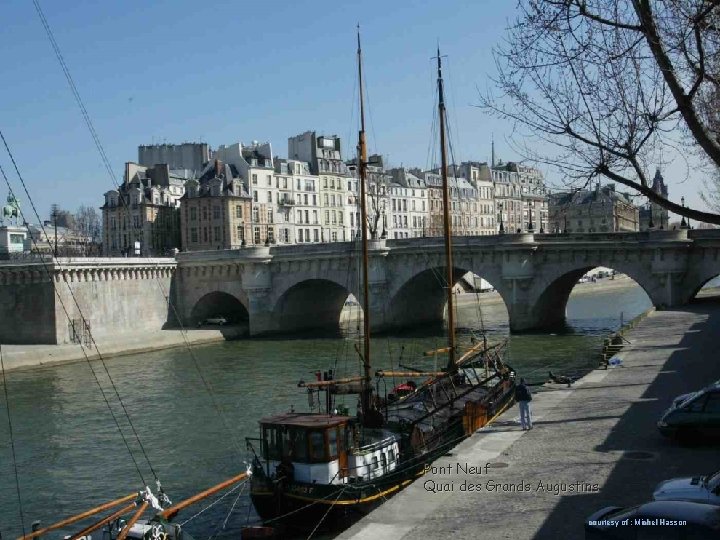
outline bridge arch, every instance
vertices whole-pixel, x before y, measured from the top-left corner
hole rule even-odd
[[[418,325],[442,325],[446,316],[447,294],[445,286],[446,280],[446,269],[442,266],[432,266],[416,272],[398,286],[396,291],[392,292],[388,301],[385,319],[387,328],[403,328]],[[472,272],[488,282],[499,294],[506,311],[508,311],[508,306],[502,281],[498,276],[477,273],[464,265],[453,267],[454,286],[457,290],[467,272]]]
[[[291,333],[305,331],[318,331],[339,333],[341,312],[349,295],[354,292],[333,280],[322,278],[312,278],[297,281],[283,291],[274,303],[272,315],[276,332]]]
[[[629,277],[643,290],[653,305],[662,308],[664,288],[663,281],[647,271],[643,272],[636,268],[622,264],[581,264],[577,266],[565,266],[544,279],[537,280],[533,285],[528,298],[529,317],[533,324],[527,329],[536,330],[543,330],[563,328],[566,323],[567,306],[572,292],[581,278],[594,269],[600,267],[605,267]]]
[[[192,308],[191,315],[191,322],[195,324],[199,323],[209,318],[214,318],[221,317],[226,319],[229,324],[240,324],[247,323],[249,319],[249,314],[247,308],[240,299],[233,295],[222,291],[212,291],[199,298]]]

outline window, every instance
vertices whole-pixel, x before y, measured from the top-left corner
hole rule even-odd
[[[314,224],[318,224],[318,212],[315,210],[313,210],[313,222]]]
[[[274,228],[268,228],[268,237],[267,239],[269,243],[275,243],[275,241]]]
[[[252,183],[253,185],[257,185],[257,174],[252,174]]]
[[[221,218],[221,210],[219,205],[214,205],[213,208],[213,219],[216,220]]]
[[[253,216],[253,222],[259,222],[259,210],[256,206],[256,208],[253,208],[252,212]]]
[[[253,200],[254,202],[258,202],[258,193],[255,189],[255,191],[253,191]]]
[[[378,464],[378,460],[377,456],[373,456],[372,461],[372,467],[371,467],[373,471],[378,469],[379,465]]]
[[[269,210],[268,209],[267,214],[268,223],[274,223],[274,219],[273,210]]]
[[[319,233],[318,229],[314,229],[314,240],[315,242],[319,242]]]
[[[307,210],[304,211],[305,223],[310,223],[309,216],[309,211]]]
[[[236,237],[239,242],[243,242],[245,240],[244,235],[244,229],[242,225],[238,225],[236,228]]]
[[[203,227],[203,240],[204,242],[208,242],[209,241],[208,234],[208,229],[207,227]]]
[[[351,185],[351,181],[348,181],[348,182],[347,186],[348,185],[347,189],[348,191],[352,191]]]
[[[304,233],[303,229],[298,229],[298,243],[303,243],[304,241]]]
[[[240,205],[236,205],[235,210],[235,217],[239,219],[240,219],[243,217],[242,206]]]
[[[272,192],[268,192],[267,195],[267,202],[272,203]]]
[[[192,221],[196,221],[197,219],[197,208],[195,207],[191,207],[190,210],[190,220]]]
[[[220,242],[221,240],[221,235],[220,228],[219,226],[215,226],[214,229],[214,241],[216,242]]]
[[[298,223],[302,223],[302,212],[303,211],[299,210],[297,212],[297,221]]]
[[[308,205],[308,195],[306,194],[304,194],[303,199],[304,204],[307,205]]]
[[[341,212],[338,213],[339,218],[338,220],[341,225],[343,224],[343,213]]]
[[[271,187],[272,185],[272,177],[271,175],[267,175],[267,186]]]
[[[289,237],[289,229],[285,228],[282,233],[283,236],[283,240],[285,243],[289,243],[290,242]]]
[[[329,459],[336,459],[338,455],[338,444],[337,429],[331,429],[327,431],[328,437],[328,441]]]
[[[255,227],[254,230],[254,243],[257,245],[261,244],[260,243],[260,229],[259,227]]]
[[[325,449],[323,433],[316,431],[310,431],[309,436],[310,456],[312,461],[321,461],[325,460]]]

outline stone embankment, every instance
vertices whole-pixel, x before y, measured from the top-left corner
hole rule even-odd
[[[140,353],[186,346],[186,344],[201,344],[222,341],[236,337],[248,330],[230,326],[187,330],[184,338],[180,330],[161,330],[154,332],[141,332],[115,339],[97,340],[97,347],[104,358]],[[98,358],[97,350],[91,343],[82,347],[78,344],[65,344],[61,345],[1,345],[5,370],[36,368],[85,360],[86,356],[92,360]]]
[[[720,378],[720,365],[714,355],[720,330],[720,304],[701,302],[681,309],[654,312],[624,335],[631,343],[619,353],[623,365],[614,368],[593,371],[572,386],[547,386],[537,390],[533,400],[534,429],[525,432],[519,428],[517,406],[507,411],[490,427],[480,431],[435,463],[437,473],[429,473],[338,537],[345,540],[439,538],[468,539],[583,539],[583,521],[596,510],[608,506],[629,506],[649,501],[655,484],[672,477],[701,475],[720,469],[720,455],[715,447],[685,447],[660,436],[655,424],[675,396],[700,388]],[[467,466],[475,466],[479,474],[466,474]]]

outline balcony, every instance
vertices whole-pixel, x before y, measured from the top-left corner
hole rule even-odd
[[[283,207],[288,207],[295,206],[297,202],[293,199],[280,199],[282,200],[278,201],[278,206]]]

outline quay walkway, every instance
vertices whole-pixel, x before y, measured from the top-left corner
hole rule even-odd
[[[548,539],[583,539],[583,521],[596,510],[609,505],[630,506],[650,500],[654,486],[660,481],[677,476],[705,474],[720,469],[720,454],[714,446],[685,447],[661,437],[655,423],[676,395],[696,390],[720,378],[718,351],[720,331],[720,302],[704,301],[678,309],[652,313],[626,336],[632,343],[620,353],[622,367],[593,371],[570,388],[557,385],[552,388],[534,389],[533,409],[534,429],[524,432],[519,427],[517,405],[501,415],[492,427],[480,431],[433,464],[436,468],[339,536],[343,540],[410,539],[422,538],[543,540]],[[478,471],[464,473],[465,464],[477,467]],[[597,484],[597,491],[584,491],[585,486]],[[463,489],[467,485],[480,486],[480,491]],[[529,489],[515,492],[520,485]]]

